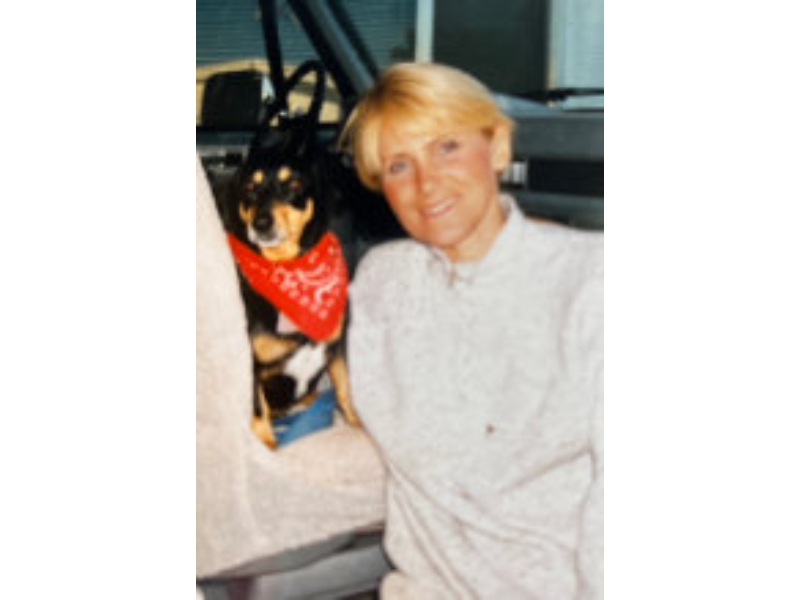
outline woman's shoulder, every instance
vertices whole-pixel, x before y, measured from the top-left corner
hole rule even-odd
[[[349,292],[351,314],[358,317],[361,322],[365,319],[373,322],[387,320],[399,307],[412,303],[418,287],[413,284],[420,276],[427,254],[425,248],[410,238],[383,243],[371,248],[357,264],[354,277]]]
[[[526,218],[524,242],[528,247],[527,256],[537,257],[544,262],[560,270],[578,271],[582,277],[595,277],[598,273],[602,276],[604,257],[604,235],[602,231],[583,230],[545,220]]]
[[[355,272],[355,282],[362,280],[374,280],[374,284],[388,277],[392,279],[401,278],[404,274],[414,271],[425,259],[427,252],[422,245],[411,239],[401,239],[382,243],[372,247],[358,263]]]
[[[578,245],[590,248],[602,247],[604,231],[581,229],[554,221],[536,217],[524,216],[525,226],[529,233],[529,237],[535,235],[540,240],[546,240],[551,244]]]

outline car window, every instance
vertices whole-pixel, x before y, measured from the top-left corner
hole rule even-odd
[[[526,99],[565,109],[603,109],[603,0],[504,0],[501,9],[494,3],[477,0],[385,0],[379,2],[364,0],[338,0],[338,4],[378,70],[394,62],[411,60],[443,62],[470,72],[496,92],[521,99]]]
[[[309,104],[313,81],[302,80],[287,100],[289,113],[283,111],[283,101],[274,103],[263,30],[261,5],[266,16],[275,12],[285,78],[309,59],[319,59],[326,69],[327,84],[317,142],[336,154],[335,140],[345,114],[371,86],[378,71],[395,62],[430,61],[449,64],[473,74],[495,93],[501,107],[515,122],[514,159],[500,180],[505,190],[513,192],[525,213],[579,227],[602,230],[604,161],[603,94],[604,0],[503,0],[502,4],[476,0],[196,0],[196,83],[197,87],[196,126],[198,151],[215,187],[225,181],[247,154],[257,125],[277,107],[281,116],[269,125],[280,126]],[[368,215],[370,226],[382,219]]]
[[[262,75],[257,84],[261,89],[261,101],[268,101],[274,92],[269,79],[269,68],[258,0],[196,0],[196,128],[211,124],[204,122],[203,108],[209,86],[216,74],[228,72],[238,72],[242,74],[240,86],[255,85],[245,74],[250,72],[252,80],[256,73]],[[278,28],[286,78],[294,69],[308,59],[317,58],[317,54],[304,32],[293,18],[287,2],[278,2]],[[326,98],[321,117],[324,122],[336,122],[340,116],[340,98],[330,79],[326,87]],[[292,99],[292,109],[304,110],[310,101],[311,87],[301,85]],[[233,99],[229,105],[232,111],[242,108]]]

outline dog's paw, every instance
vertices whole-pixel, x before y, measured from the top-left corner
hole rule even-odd
[[[270,419],[266,418],[253,417],[251,421],[251,428],[255,435],[268,447],[272,450],[276,450],[278,446],[277,440]]]

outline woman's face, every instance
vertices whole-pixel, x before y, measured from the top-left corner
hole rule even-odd
[[[442,250],[453,262],[474,261],[485,255],[502,228],[504,218],[499,199],[498,174],[509,164],[510,132],[504,127],[497,127],[492,135],[481,131],[471,130],[428,135],[422,135],[404,130],[401,124],[391,123],[382,129],[379,141],[382,189],[393,211],[406,231],[417,240]]]

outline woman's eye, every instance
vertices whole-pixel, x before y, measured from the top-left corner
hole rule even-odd
[[[396,175],[400,174],[406,170],[408,165],[407,166],[407,161],[400,160],[396,160],[389,163],[387,171],[391,175]]]
[[[456,150],[459,145],[457,141],[453,139],[446,139],[438,144],[438,150],[440,154],[449,154]]]

